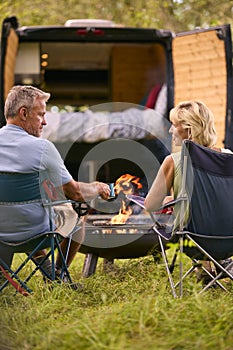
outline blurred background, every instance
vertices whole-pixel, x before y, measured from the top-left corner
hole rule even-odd
[[[209,0],[145,0],[107,0],[103,1],[95,0],[58,0],[60,1],[48,0],[44,1],[40,0],[0,0],[0,21],[9,16],[17,16],[20,26],[37,25],[63,25],[69,19],[75,18],[79,19],[86,18],[105,19],[113,21],[118,24],[126,26],[165,29],[172,31],[176,33],[191,30],[198,27],[206,28],[206,27],[225,24],[233,24],[233,1],[217,0],[213,1]]]

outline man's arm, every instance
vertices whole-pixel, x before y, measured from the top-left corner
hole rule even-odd
[[[63,190],[66,197],[73,200],[78,201],[89,201],[99,196],[106,200],[109,198],[110,192],[110,190],[109,185],[101,182],[94,182],[90,183],[78,182],[72,179],[71,181],[64,185],[63,186]]]
[[[45,140],[46,144],[41,162],[41,167],[45,169],[48,173],[49,178],[53,184],[56,188],[60,188],[61,184],[66,183],[62,187],[64,193],[67,198],[72,200],[79,201],[90,201],[100,195],[104,200],[108,199],[110,194],[110,190],[108,184],[100,182],[94,182],[90,183],[78,182],[74,180],[66,168],[62,159],[59,153],[54,145],[50,141]]]

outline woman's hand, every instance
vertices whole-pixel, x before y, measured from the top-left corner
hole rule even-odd
[[[170,196],[166,196],[163,201],[163,205],[164,205],[173,200],[174,200],[174,198],[171,194]]]

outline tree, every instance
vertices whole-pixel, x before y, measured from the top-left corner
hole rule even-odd
[[[218,0],[157,0],[116,0],[110,0],[101,2],[97,0],[61,0],[57,1],[51,0],[44,1],[40,0],[1,0],[0,7],[0,18],[1,22],[5,17],[14,15],[17,16],[20,25],[24,26],[33,25],[63,25],[67,19],[76,18],[98,18],[107,19],[126,26],[139,27],[146,27],[169,30],[176,32],[191,30],[197,27],[206,27],[229,23],[233,25],[232,13],[233,5],[233,0],[228,1]]]

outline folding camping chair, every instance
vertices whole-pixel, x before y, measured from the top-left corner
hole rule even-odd
[[[48,208],[48,212],[50,225],[50,231],[37,234],[29,238],[23,233],[17,233],[17,227],[15,227],[15,232],[12,234],[1,233],[1,221],[0,224],[0,269],[2,276],[5,278],[2,284],[0,283],[0,292],[10,283],[17,291],[26,296],[30,294],[32,290],[28,285],[29,280],[39,269],[49,280],[61,282],[65,273],[72,288],[72,280],[70,276],[66,262],[66,258],[62,252],[59,244],[62,238],[58,233],[53,230],[53,216],[52,207],[58,205],[69,202],[74,203],[75,209],[80,217],[83,211],[88,209],[83,207],[83,203],[79,203],[68,200],[56,200],[56,193],[51,183],[46,180],[41,181],[39,173],[12,173],[0,172],[0,209],[4,206],[9,214],[9,225],[14,225],[14,216],[10,214],[14,205],[22,205],[30,203],[40,202],[43,206]],[[26,257],[14,270],[10,267],[11,261],[3,258],[5,250],[11,256],[15,253],[26,253]],[[55,263],[55,248],[60,256],[62,263],[62,276],[56,276]],[[34,262],[35,266],[28,276],[22,279],[19,274],[30,260]],[[38,250],[49,248],[47,255],[38,261],[33,257]],[[51,258],[52,270],[50,275],[44,268],[42,264],[49,258]],[[71,231],[70,237],[73,236]]]
[[[179,229],[171,235],[171,229],[169,234],[164,234],[165,228],[160,228],[155,223],[154,230],[158,235],[172,291],[174,297],[177,296],[176,289],[179,285],[179,296],[182,297],[183,293],[183,282],[186,277],[198,267],[202,268],[209,277],[211,281],[200,290],[201,293],[215,284],[227,292],[226,288],[219,280],[228,276],[233,281],[233,275],[218,262],[233,256],[233,155],[229,153],[221,153],[199,145],[191,141],[185,140],[183,143],[181,155],[182,169],[182,182],[180,216],[180,222]],[[164,240],[170,242],[172,236],[172,241],[178,241],[180,257],[180,275],[179,280],[175,285],[173,280],[172,275],[177,254],[177,251],[171,265],[169,266],[166,252],[164,249]],[[184,252],[192,261],[192,266],[187,272],[183,273],[183,256]],[[209,272],[205,267],[203,263],[204,259],[211,262],[216,271],[216,275]],[[188,205],[189,217],[187,224],[184,225],[185,205]]]

